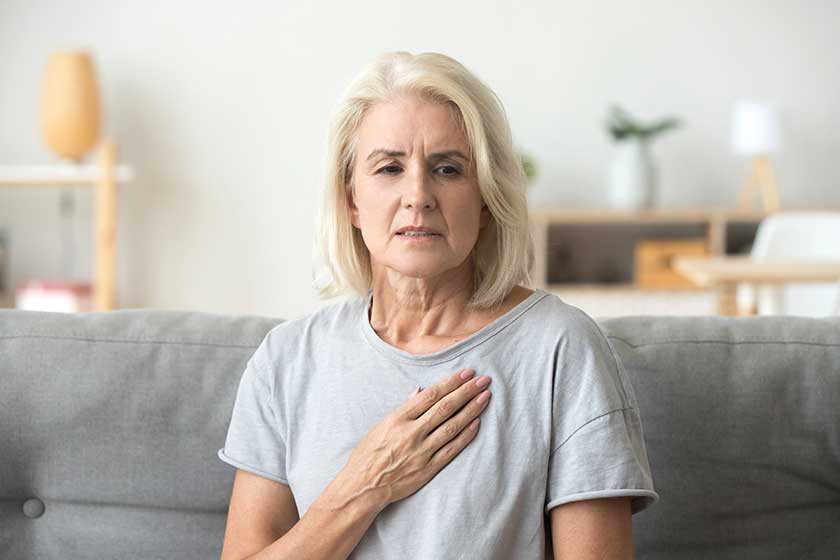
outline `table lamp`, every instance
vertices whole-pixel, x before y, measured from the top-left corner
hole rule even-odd
[[[98,139],[100,126],[100,106],[96,76],[91,56],[86,51],[59,51],[51,54],[45,68],[41,90],[41,129],[47,145],[61,157],[77,162],[95,145]]]
[[[745,99],[737,102],[734,108],[731,135],[731,148],[735,153],[752,157],[749,173],[738,197],[738,209],[743,210],[751,210],[753,193],[756,189],[760,192],[765,210],[771,212],[779,210],[778,190],[770,160],[770,154],[778,152],[781,141],[780,125],[778,111],[773,103],[760,100]]]

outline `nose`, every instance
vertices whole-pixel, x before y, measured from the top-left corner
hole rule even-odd
[[[432,178],[423,167],[410,174],[406,174],[406,183],[402,203],[405,208],[416,208],[433,209],[436,205],[435,198],[431,186]]]

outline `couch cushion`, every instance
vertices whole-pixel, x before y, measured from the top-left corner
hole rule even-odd
[[[622,317],[599,321],[622,362],[637,394],[654,484],[662,500],[654,507],[634,517],[634,541],[639,559],[703,558],[728,559],[763,558],[837,558],[840,553],[840,318],[768,317]]]

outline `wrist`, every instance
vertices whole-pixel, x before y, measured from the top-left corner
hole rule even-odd
[[[330,511],[348,511],[357,516],[375,518],[389,503],[383,490],[377,489],[359,489],[357,485],[348,482],[340,475],[329,484],[312,505],[320,509]]]

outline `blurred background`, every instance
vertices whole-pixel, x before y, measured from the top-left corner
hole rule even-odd
[[[707,283],[709,257],[771,255],[773,243],[756,252],[756,237],[763,219],[781,211],[831,212],[840,208],[840,61],[837,50],[840,4],[833,0],[645,1],[425,1],[150,2],[7,0],[0,2],[0,236],[0,267],[5,306],[78,310],[98,307],[174,309],[293,318],[326,304],[312,288],[314,219],[322,188],[327,122],[344,87],[370,60],[383,51],[442,52],[460,61],[494,90],[502,100],[531,181],[528,190],[539,254],[538,283],[595,316],[647,313],[731,313],[735,284]],[[807,214],[798,214],[791,257],[805,255],[814,246],[815,268],[782,267],[782,273],[823,274],[823,284],[803,287],[812,297],[808,314],[831,313],[836,298],[834,225],[828,224],[820,235]],[[51,56],[85,52],[96,87],[79,93],[85,71],[47,71]],[[59,135],[91,145],[73,159],[61,152]],[[739,294],[741,308],[756,313],[756,292]],[[88,124],[66,119],[81,104],[88,112]],[[675,268],[679,256],[694,256],[694,268]]]

